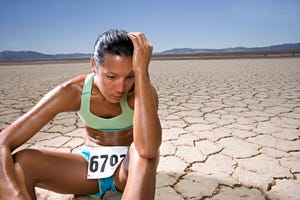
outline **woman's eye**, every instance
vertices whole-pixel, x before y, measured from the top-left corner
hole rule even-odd
[[[130,75],[132,76],[128,76],[127,79],[134,79],[134,75]]]
[[[112,80],[116,78],[117,77],[113,76],[107,75],[108,80],[109,79],[113,79]]]

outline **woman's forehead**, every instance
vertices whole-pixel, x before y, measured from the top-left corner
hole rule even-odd
[[[109,72],[113,72],[117,74],[122,73],[131,73],[132,71],[132,56],[124,56],[120,55],[106,54],[105,57],[104,61],[101,65],[104,71]]]

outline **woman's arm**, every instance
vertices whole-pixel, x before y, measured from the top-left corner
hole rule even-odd
[[[153,49],[152,45],[148,42],[143,33],[129,33],[128,36],[132,41],[134,46],[134,50],[132,64],[135,77],[135,92],[134,115],[134,126],[133,130],[134,144],[140,156],[149,158],[153,158],[157,155],[161,141],[161,133],[162,135],[161,127],[159,119],[157,112],[158,108],[158,97],[156,91],[152,85],[150,79],[148,69],[149,64]]]
[[[80,86],[71,82],[66,83],[61,85],[54,89],[41,99],[36,106],[35,106],[29,111],[24,115],[14,122],[0,133],[0,183],[0,199],[15,199],[16,196],[21,194],[20,193],[14,172],[14,165],[12,157],[11,152],[18,147],[23,144],[28,140],[35,134],[57,114],[61,112],[67,111],[78,110],[78,106],[80,105]]]

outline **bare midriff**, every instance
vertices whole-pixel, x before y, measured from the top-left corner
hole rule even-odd
[[[133,141],[133,131],[132,127],[131,129],[115,132],[107,132],[93,129],[89,127],[86,127],[87,134],[85,140],[85,145],[88,146],[94,147],[101,146],[130,146],[130,145]]]

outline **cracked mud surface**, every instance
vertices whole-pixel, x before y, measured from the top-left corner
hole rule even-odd
[[[300,62],[300,58],[276,59],[244,59],[210,60],[158,61],[152,61],[150,68],[152,81],[158,91],[160,103],[159,114],[163,130],[163,142],[161,148],[161,157],[157,175],[156,200],[224,199],[300,199]],[[47,91],[66,80],[76,75],[89,72],[88,63],[75,63],[71,64],[47,64],[11,66],[0,66],[1,71],[0,78],[1,82],[0,91],[0,126],[1,130],[31,108]],[[36,135],[20,148],[45,148],[69,152],[83,143],[84,130],[83,125],[79,120],[76,113],[64,113],[57,116]],[[73,199],[73,195],[62,195],[38,189],[38,199]],[[104,199],[120,199],[114,194],[110,194]],[[90,199],[87,197],[76,197],[76,199]]]

